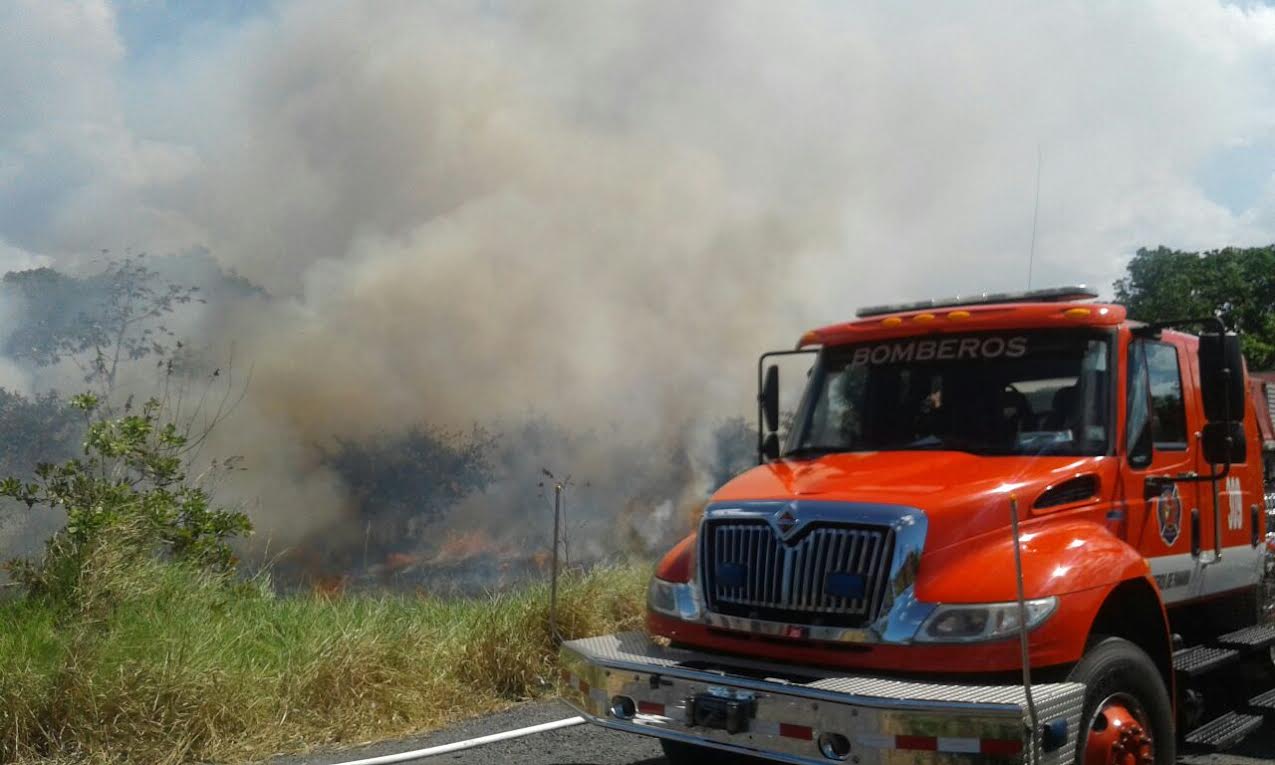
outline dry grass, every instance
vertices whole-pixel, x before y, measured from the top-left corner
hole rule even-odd
[[[262,586],[232,586],[182,567],[104,556],[81,584],[84,596],[73,606],[48,600],[19,600],[0,605],[0,762],[130,763],[233,762],[257,760],[275,753],[416,731],[554,691],[554,648],[547,629],[548,586],[475,600],[443,601],[411,596],[275,598]],[[567,637],[637,627],[648,568],[629,564],[566,577],[562,587],[559,621]]]

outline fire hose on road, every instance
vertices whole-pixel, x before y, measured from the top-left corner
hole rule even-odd
[[[577,716],[555,721],[453,743],[393,754],[338,763],[333,765],[388,765],[416,760],[436,755],[465,750],[483,745],[578,725],[586,722],[583,717]]]

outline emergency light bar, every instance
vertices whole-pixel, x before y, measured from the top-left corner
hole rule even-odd
[[[977,305],[1020,302],[1060,302],[1098,298],[1098,293],[1084,285],[1077,285],[1007,293],[985,293],[964,297],[958,296],[905,303],[864,307],[856,311],[856,317],[863,318],[907,311]]]

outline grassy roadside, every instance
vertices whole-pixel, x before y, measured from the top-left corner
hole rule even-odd
[[[86,566],[75,606],[32,597],[0,604],[0,761],[123,763],[240,762],[313,746],[404,734],[554,691],[554,653],[547,627],[548,587],[543,585],[485,599],[444,601],[414,596],[274,597],[263,586],[235,585],[185,566],[116,556],[100,548]],[[560,596],[560,626],[568,637],[638,627],[648,567],[634,563],[566,576]]]

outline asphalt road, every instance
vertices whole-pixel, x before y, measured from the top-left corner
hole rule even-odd
[[[465,751],[434,756],[417,762],[433,765],[492,765],[496,763],[516,763],[520,765],[667,765],[657,741],[650,738],[616,733],[585,724],[486,745]],[[427,735],[338,751],[329,751],[298,757],[285,757],[272,760],[269,765],[328,765],[459,741],[574,716],[575,712],[565,705],[555,702],[520,705],[504,712],[471,720]],[[1247,740],[1242,748],[1228,754],[1182,759],[1185,765],[1275,765],[1275,727],[1269,724],[1265,730]]]
[[[465,751],[434,756],[420,762],[441,765],[491,765],[498,763],[529,765],[666,765],[659,744],[654,739],[602,730],[586,724],[486,745]],[[305,756],[278,758],[270,761],[270,765],[327,765],[428,747],[469,739],[575,716],[576,712],[559,702],[523,704],[503,712],[471,720],[427,735],[335,752],[324,752]]]

